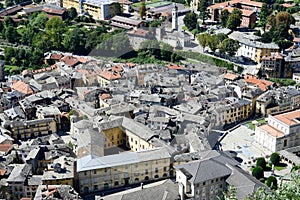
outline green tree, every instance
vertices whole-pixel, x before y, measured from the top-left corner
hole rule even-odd
[[[208,1],[206,0],[200,0],[198,7],[198,11],[200,12],[199,16],[202,21],[203,25],[204,24],[206,19],[209,17],[209,13],[207,7],[208,9]]]
[[[228,18],[229,18],[230,14],[228,10],[226,9],[224,9],[221,11],[220,22],[223,27],[226,27]]]
[[[15,28],[11,26],[10,26],[6,28],[5,31],[5,37],[8,42],[13,43],[17,42],[19,37],[19,35],[16,29],[17,28]]]
[[[269,14],[269,10],[266,3],[263,3],[259,16],[260,16],[259,22],[258,22],[261,27],[263,27],[263,29],[264,31],[267,23],[267,19],[270,13]]]
[[[295,24],[295,18],[290,14],[287,12],[284,11],[277,13],[276,18],[276,30],[278,33],[279,37],[285,38],[286,39],[288,35],[288,31],[290,27],[291,24]]]
[[[6,17],[4,21],[4,25],[6,28],[9,27],[16,27],[16,23],[14,21],[11,17]]]
[[[236,8],[235,7],[230,15],[229,15],[226,26],[228,26],[226,27],[232,30],[236,30],[240,25],[242,20],[242,11]]]
[[[258,158],[257,157],[256,163],[256,167],[260,166],[261,167],[265,170],[266,168],[266,162],[264,158],[262,157]]]
[[[165,43],[161,42],[160,45],[160,55],[163,60],[171,61],[171,57],[174,51],[173,52],[173,47],[167,43]]]
[[[270,160],[271,164],[277,166],[280,162],[281,159],[280,158],[279,154],[275,152],[271,154]]]
[[[146,5],[144,0],[143,0],[140,7],[139,8],[139,15],[142,20],[146,15]]]
[[[215,34],[211,36],[208,41],[208,46],[214,53],[218,47],[218,46],[221,42],[227,38],[228,38],[227,35],[223,34]]]
[[[255,178],[259,179],[264,178],[264,171],[262,167],[258,166],[259,167],[255,167],[252,172],[252,174]]]
[[[116,15],[120,15],[122,12],[122,8],[120,4],[121,3],[115,2],[111,4],[111,9],[112,7],[110,14],[110,16],[111,18]]]
[[[40,29],[44,29],[47,22],[48,21],[48,17],[47,17],[46,13],[42,12],[35,16],[31,17],[30,16],[29,22],[30,28],[32,28],[37,31],[38,30]]]
[[[4,58],[7,63],[10,63],[11,59],[16,56],[16,52],[15,52],[14,48],[10,47],[8,47],[4,49]]]
[[[78,15],[77,10],[73,7],[71,7],[69,11],[69,18],[72,20],[74,20],[77,16]]]
[[[198,23],[197,20],[197,15],[193,12],[189,12],[191,13],[187,13],[184,18],[183,20],[185,25],[190,31],[196,28]]]
[[[63,34],[65,31],[65,25],[63,21],[59,18],[58,17],[54,17],[50,19],[49,19],[46,24],[46,33],[49,40],[53,49],[58,49],[56,50],[62,49]]]
[[[14,5],[14,1],[12,0],[5,0],[5,6],[8,7],[13,6]]]
[[[80,29],[80,28],[77,27],[72,30],[69,30],[65,36],[64,37],[63,43],[66,50],[75,54],[79,54],[80,55],[84,54],[86,42],[86,39],[85,32]]]
[[[197,37],[197,39],[199,43],[202,47],[203,49],[207,46],[208,46],[209,41],[211,38],[210,34],[206,33],[202,34],[199,34]]]
[[[266,181],[266,184],[269,188],[270,186],[270,189],[276,190],[278,186],[277,184],[277,180],[274,176],[270,176]]]
[[[234,56],[236,53],[239,47],[239,42],[230,38],[228,38],[224,40],[218,45],[218,49],[219,49],[221,53],[225,53],[229,55],[230,56]]]

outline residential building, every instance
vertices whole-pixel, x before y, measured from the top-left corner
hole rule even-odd
[[[41,185],[43,184],[39,185],[36,191],[36,193],[34,197],[34,200],[38,200],[46,198],[49,199],[63,200],[65,199],[80,200],[82,199],[79,194],[75,191],[73,187],[68,185]]]
[[[300,91],[294,88],[283,88],[285,87],[274,90],[270,90],[259,96],[256,100],[256,114],[260,116],[267,116],[270,114],[278,112],[286,111],[292,109],[298,108],[299,107],[300,95]]]
[[[11,172],[7,180],[8,186],[8,192],[11,196],[12,199],[21,199],[22,197],[26,197],[25,190],[25,183],[27,179],[32,172],[31,171],[31,166],[27,164],[16,164]]]
[[[235,8],[240,9],[242,12],[242,19],[241,26],[244,27],[250,27],[255,24],[256,20],[256,16],[259,11],[260,11],[262,7],[262,3],[249,0],[231,0],[233,1],[229,1],[215,4],[208,7],[212,21],[220,21],[220,18],[222,10],[226,9],[231,13],[234,7]],[[191,2],[195,2],[195,0],[194,1]]]
[[[242,121],[248,119],[251,115],[252,112],[251,109],[252,108],[251,101],[240,99],[233,97],[229,97],[220,102],[221,104],[222,105],[226,107],[226,112],[225,125],[234,124]]]
[[[292,78],[293,73],[295,73],[300,72],[300,49],[298,48],[294,49],[293,49],[287,52],[287,56],[284,57],[284,72],[283,77],[288,78]]]
[[[271,56],[271,53],[274,53],[279,52],[280,49],[278,45],[274,43],[263,43],[258,41],[259,37],[257,36],[252,35],[239,32],[236,31],[227,36],[230,38],[239,41],[240,46],[236,53],[236,56],[243,56],[247,58],[249,58],[255,62],[260,63],[263,56]]]
[[[131,152],[116,154],[108,156],[97,157],[92,155],[85,156],[77,160],[77,170],[79,182],[80,193],[86,193],[123,186],[127,186],[133,184],[166,178],[170,176],[170,171],[171,157],[167,150],[162,148],[143,151]]]
[[[74,171],[75,173],[74,165],[74,159],[71,157],[64,156],[60,156],[60,157],[54,160],[53,159],[53,163],[49,164],[47,170],[43,173],[42,180],[43,185],[68,185],[73,187],[74,183]]]
[[[222,152],[218,152],[213,150],[207,150],[209,151],[204,151],[192,153],[188,153],[175,156],[176,181],[179,185],[179,192],[181,199],[217,199],[223,192],[227,190],[230,185],[236,188],[236,193],[237,199],[245,199],[254,193],[259,188],[269,189],[266,186],[247,172],[246,172],[239,167],[239,163],[234,159]]]
[[[292,111],[274,115],[270,114],[268,117],[268,123],[256,127],[255,132],[255,140],[260,144],[271,151],[275,152],[299,145],[300,141],[299,133],[300,123],[299,116],[300,118],[300,110],[296,110]]]
[[[226,180],[230,175],[232,173],[231,169],[227,166],[215,160],[211,159],[207,159],[205,160],[199,160],[180,165],[175,166],[176,172],[176,181],[179,185],[179,192],[182,199],[186,198],[201,199],[216,199],[225,190],[226,186]]]
[[[111,18],[111,24],[113,27],[125,29],[131,30],[129,29],[135,29],[140,28],[144,26],[144,22],[141,20],[137,20],[121,16],[115,16]]]
[[[271,56],[266,56],[262,57],[261,62],[261,66],[262,76],[268,78],[278,78],[282,77],[284,69],[284,56],[277,52],[275,53],[271,53]]]
[[[179,200],[180,198],[178,192],[178,184],[169,179],[166,180],[158,181],[159,182],[152,183],[145,185],[141,184],[141,187],[139,187],[120,192],[105,196],[97,196],[96,195],[95,200],[113,200],[117,199],[128,200],[143,198],[145,199],[166,200]]]
[[[54,119],[50,118],[46,118],[42,119],[31,120],[17,121],[12,121],[10,122],[10,126],[9,128],[11,132],[11,137],[17,140],[22,140],[41,136],[50,134],[55,133],[57,132],[56,123]]]

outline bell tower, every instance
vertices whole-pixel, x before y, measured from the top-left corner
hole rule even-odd
[[[173,3],[172,14],[172,30],[177,30],[178,28],[178,8],[176,4],[177,3]]]

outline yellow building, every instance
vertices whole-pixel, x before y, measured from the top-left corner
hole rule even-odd
[[[237,123],[244,120],[248,119],[251,115],[251,101],[246,100],[242,99],[238,99],[233,97],[230,97],[225,99],[225,101],[227,105],[225,105],[226,107],[226,111],[225,124],[230,124]]]
[[[105,0],[101,1],[91,0],[82,1],[78,0],[62,0],[62,4],[64,8],[69,9],[72,7],[74,7],[77,11],[79,13],[87,12],[88,13],[96,20],[106,20],[112,17],[114,7],[113,4],[115,3],[110,0]]]
[[[74,7],[79,14],[80,12],[79,0],[62,0],[62,6],[67,9],[69,9],[73,7],[73,9]]]
[[[156,148],[151,141],[156,134],[152,132],[149,128],[132,120],[132,119],[124,117],[115,117],[108,121],[97,124],[99,133],[104,137],[90,137],[96,139],[106,138],[104,142],[98,141],[94,141],[90,142],[81,137],[78,141],[84,144],[78,143],[78,147],[87,144],[95,144],[102,145],[105,150],[117,150],[122,153],[110,155],[112,154],[102,156],[101,153],[92,152],[78,157],[77,162],[77,171],[79,182],[80,193],[86,193],[115,187],[119,187],[142,182],[168,177],[170,176],[171,155],[165,147]],[[93,147],[94,151],[97,147]],[[130,150],[126,152],[122,152],[122,151]],[[85,149],[91,149],[89,147]]]
[[[171,160],[171,156],[165,148],[160,148],[144,151],[122,153],[108,156],[98,157],[94,157],[90,155],[77,160],[77,170],[79,182],[80,193],[86,193],[123,186],[165,178],[169,177]]]
[[[46,135],[50,134],[55,133],[57,132],[56,123],[54,119],[50,118],[43,118],[45,119],[40,119],[24,121],[12,121],[10,127],[11,135],[14,139],[19,140],[27,139]]]
[[[53,163],[49,164],[48,163],[48,167],[47,171],[44,171],[42,179],[42,183],[45,185],[69,185],[73,187],[74,179],[74,158],[65,156],[61,156],[53,161]]]

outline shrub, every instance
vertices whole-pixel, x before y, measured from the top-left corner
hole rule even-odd
[[[280,162],[280,157],[278,153],[272,153],[271,158],[270,156],[270,161],[273,165],[277,166]]]
[[[258,166],[259,167],[255,167],[252,172],[252,175],[257,179],[265,178],[264,177],[264,171],[262,167]]]
[[[266,168],[266,163],[265,159],[261,157],[262,158],[258,158],[256,162],[256,167],[260,166],[261,167],[262,167],[264,171]]]
[[[266,184],[269,188],[270,186],[270,189],[276,190],[278,186],[277,184],[277,180],[274,176],[270,176],[270,178],[269,176],[266,182]]]

